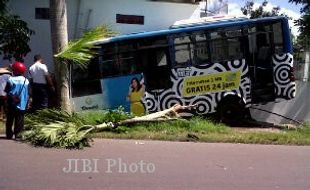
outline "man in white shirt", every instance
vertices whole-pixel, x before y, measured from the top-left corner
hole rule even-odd
[[[32,90],[32,107],[33,111],[35,111],[49,107],[48,106],[48,90],[49,86],[53,91],[55,91],[54,84],[53,86],[52,80],[48,72],[48,68],[47,67],[43,62],[41,55],[40,56],[39,54],[34,56],[34,63],[29,69],[30,79]]]

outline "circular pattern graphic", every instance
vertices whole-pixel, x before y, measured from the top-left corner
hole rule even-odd
[[[178,78],[177,69],[172,69],[171,76],[172,77],[170,77],[172,81],[179,79]]]
[[[229,63],[231,63],[231,67],[235,69],[237,69],[241,68],[243,64],[242,60],[235,60],[231,62]]]
[[[240,92],[241,97],[245,97],[251,93],[251,89],[250,82],[248,79],[243,79],[241,82],[239,89],[239,94]]]
[[[284,92],[287,96],[286,97],[286,98],[291,99],[295,97],[296,93],[295,85],[291,85],[285,89]]]
[[[214,68],[214,71],[219,72],[223,72],[229,70],[227,69],[222,65],[220,64],[216,64]]]
[[[176,104],[184,105],[182,101],[179,97],[176,96],[175,92],[171,91],[169,92],[168,90],[168,92],[162,95],[160,99],[160,110],[162,110],[170,108]]]
[[[155,98],[147,97],[145,99],[145,105],[146,109],[150,112],[156,112],[157,110],[158,105],[155,100]]]
[[[211,63],[210,64],[206,63],[208,64],[195,65],[194,68],[195,70],[195,68],[198,69],[205,70],[210,68],[214,65]]]
[[[200,115],[206,114],[212,111],[212,97],[208,95],[204,96],[200,96],[195,99],[191,104],[192,105],[197,105],[196,109],[196,113]]]
[[[175,88],[177,95],[181,97],[182,95],[183,83],[184,79],[182,79],[178,81],[174,81],[174,84],[176,84],[176,90]]]
[[[278,65],[275,69],[275,79],[276,83],[278,83],[280,85],[287,85],[291,82],[289,76],[290,70],[291,70],[289,65]]]
[[[281,91],[279,86],[275,86],[275,95],[278,96],[279,96]]]
[[[280,55],[276,55],[273,57],[275,65],[276,64],[282,64],[282,63],[287,61],[289,57],[289,55],[287,54],[278,54]]]
[[[285,54],[273,55],[273,60],[275,79],[275,93],[277,97],[278,98],[289,99],[294,98],[296,90],[295,83],[290,80],[290,76],[291,68],[293,65],[293,56],[289,53]]]
[[[220,92],[215,94],[215,99],[217,105],[224,96],[225,96],[225,92]]]

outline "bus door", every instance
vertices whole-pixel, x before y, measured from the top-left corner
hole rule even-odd
[[[152,42],[151,46],[141,47],[140,54],[143,65],[144,83],[145,83],[146,91],[148,94],[154,97],[158,104],[156,104],[160,106],[161,98],[160,94],[164,91],[172,87],[172,82],[170,78],[171,74],[171,65],[169,59],[169,54],[168,47],[166,43],[163,44],[162,40],[158,39],[153,41],[151,38],[148,43]],[[153,107],[147,111],[154,112],[159,110],[161,108],[157,107]]]
[[[273,77],[273,73],[272,56],[274,52],[272,41],[273,41],[273,37],[270,25],[265,25],[259,24],[261,25],[252,26],[248,28],[248,34],[249,46],[247,54],[247,62],[249,63],[251,83],[252,83],[252,102],[255,103],[273,101],[275,98],[274,81]]]

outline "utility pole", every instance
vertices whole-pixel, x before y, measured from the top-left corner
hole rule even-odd
[[[310,45],[308,42],[306,46],[308,46],[304,49],[306,49],[305,52],[305,61],[304,72],[304,76],[303,78],[304,82],[308,82],[309,80],[309,73],[310,57]]]
[[[205,8],[205,14],[207,18],[208,15],[207,11],[208,5],[208,0],[204,0],[206,1]]]

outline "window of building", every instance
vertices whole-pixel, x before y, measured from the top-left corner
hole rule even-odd
[[[49,8],[35,8],[35,19],[49,20],[48,19],[50,18],[49,13]]]
[[[135,24],[144,25],[144,16],[134,15],[130,15],[116,14],[116,23],[129,24]]]

